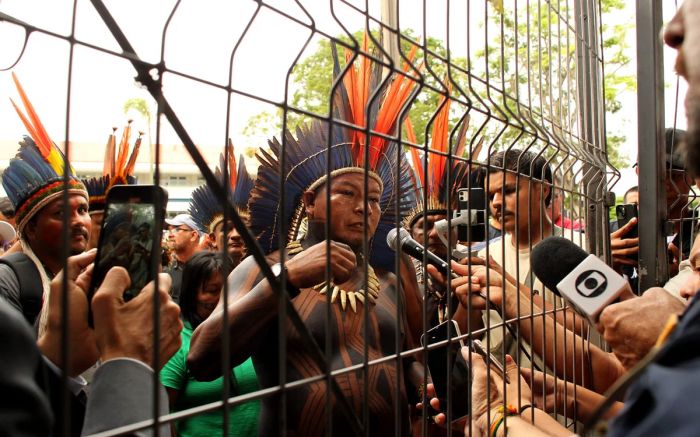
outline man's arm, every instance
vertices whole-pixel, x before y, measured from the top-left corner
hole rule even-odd
[[[127,271],[117,266],[110,270],[92,301],[95,325],[94,335],[103,363],[95,374],[88,400],[82,434],[86,435],[136,423],[153,418],[153,383],[157,384],[159,401],[159,415],[168,414],[168,398],[164,388],[159,382],[153,368],[160,369],[180,347],[182,323],[179,318],[179,308],[167,295],[171,284],[167,274],[159,274],[159,289],[155,290],[153,282],[147,285],[142,292],[129,302],[123,302],[122,295],[130,282]],[[156,345],[153,341],[154,324],[152,320],[154,293],[158,295],[160,306],[160,338]],[[170,436],[170,426],[164,425],[158,428],[158,435],[164,437]],[[133,434],[140,436],[152,436],[152,428],[146,428]],[[159,363],[152,362],[156,346],[158,350]]]
[[[266,279],[262,279],[260,270],[253,257],[247,257],[232,272],[227,280],[229,297],[228,308],[223,308],[224,300],[223,291],[217,307],[211,315],[197,327],[192,336],[186,365],[195,378],[201,381],[210,381],[222,375],[221,358],[223,351],[223,330],[227,328],[230,334],[229,341],[230,364],[234,368],[252,355],[260,344],[260,339],[266,334],[271,322],[275,320],[278,312],[279,298]],[[224,326],[224,310],[228,318],[228,327]]]
[[[253,257],[248,257],[230,274],[228,281],[230,300],[227,308],[223,308],[223,295],[211,316],[196,329],[192,337],[187,362],[188,367],[196,379],[205,381],[214,379],[224,374],[221,368],[222,336],[224,328],[229,330],[229,346],[231,366],[239,365],[254,353],[257,347],[261,346],[260,341],[272,322],[278,317],[279,296],[266,279],[262,279],[260,270]],[[297,289],[308,288],[324,281],[327,265],[331,266],[331,277],[340,284],[348,280],[357,267],[355,255],[348,245],[330,241],[330,254],[327,250],[327,241],[322,241],[304,250],[286,262],[288,284]],[[224,326],[223,321],[224,310],[228,318],[228,326]]]
[[[86,409],[85,421],[81,435],[87,435],[135,423],[153,418],[153,395],[154,371],[143,363],[135,360],[125,359],[115,359],[103,363],[97,370],[92,381]],[[169,401],[164,387],[158,382],[159,414],[164,416],[169,410]],[[158,435],[164,437],[170,437],[170,426],[160,426]],[[138,436],[152,436],[152,429],[148,428],[134,434]]]
[[[22,316],[6,302],[0,299],[0,355],[2,359],[0,366],[0,408],[3,418],[0,422],[0,435],[17,436],[29,436],[50,435],[53,419],[50,403],[42,388],[41,381],[37,379],[41,374],[41,356],[35,344],[34,335],[29,326]]]
[[[554,318],[542,315],[542,309],[535,306],[531,309],[531,302],[526,294],[508,281],[503,279],[498,272],[477,266],[472,272],[473,276],[468,276],[469,272],[466,266],[453,264],[454,271],[464,276],[454,280],[458,297],[463,305],[469,304],[476,308],[480,305],[486,308],[483,298],[474,294],[487,291],[492,303],[497,306],[502,306],[508,319],[518,319],[520,338],[532,340],[530,344],[535,352],[544,359],[546,366],[557,370],[557,375],[600,392],[608,388],[624,371],[619,361],[611,354],[605,352],[593,345],[588,344],[583,338],[556,322]],[[433,270],[431,274],[440,274]],[[591,370],[595,368],[595,376]]]
[[[20,287],[18,279],[11,267],[5,264],[0,264],[0,297],[4,298],[9,304],[21,314],[22,314],[22,306],[20,300]]]

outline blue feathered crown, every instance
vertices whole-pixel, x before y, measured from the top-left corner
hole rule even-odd
[[[215,177],[228,188],[228,194],[239,215],[247,222],[248,216],[247,205],[250,193],[253,188],[254,183],[247,171],[242,154],[238,158],[238,165],[235,157],[233,145],[230,140],[226,148],[227,160],[222,152],[220,156],[219,165],[215,171]],[[206,229],[210,234],[223,219],[223,207],[220,200],[216,197],[208,185],[203,185],[193,191],[189,209],[189,213],[201,229]],[[228,183],[226,183],[223,169],[228,168]]]
[[[386,244],[386,235],[395,225],[397,219],[395,206],[397,201],[401,217],[415,204],[409,167],[396,143],[385,138],[396,134],[400,114],[417,84],[405,74],[409,67],[404,64],[404,73],[392,78],[379,93],[379,98],[371,99],[381,80],[381,66],[361,53],[354,65],[348,65],[341,84],[333,98],[333,118],[343,123],[333,123],[331,130],[327,122],[318,120],[297,129],[295,137],[289,130],[284,133],[284,148],[275,137],[269,143],[269,151],[261,148],[257,155],[260,165],[256,181],[250,197],[249,206],[251,217],[250,227],[266,253],[277,250],[282,221],[288,228],[287,242],[297,238],[303,219],[302,193],[318,187],[330,176],[351,172],[365,172],[379,183],[382,191],[380,202],[382,214],[372,245],[371,263],[376,267],[393,269],[393,253]],[[333,45],[334,77],[338,77],[341,71],[337,53]],[[353,53],[347,49],[345,54],[346,64],[353,62]],[[284,181],[285,197],[280,198],[280,181]],[[365,34],[361,52],[366,53],[368,40]],[[283,152],[285,157],[285,168],[283,173],[280,159]],[[367,136],[364,129],[368,124],[372,133]],[[415,55],[415,47],[408,57]],[[369,158],[365,163],[365,153]]]
[[[35,110],[14,73],[12,76],[26,112],[26,116],[11,99],[12,104],[27,130],[30,136],[25,136],[15,157],[11,159],[2,176],[2,184],[15,209],[17,228],[21,235],[26,224],[34,215],[51,201],[61,195],[64,189],[68,189],[70,194],[76,194],[83,195],[87,200],[87,193],[84,186],[75,176],[72,168],[68,165],[68,184],[64,183],[64,173],[66,169],[65,156],[50,138]]]

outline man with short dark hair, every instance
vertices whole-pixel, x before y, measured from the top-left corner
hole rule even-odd
[[[519,356],[521,365],[527,365],[528,360],[535,359],[540,365],[545,364],[551,368],[557,367],[554,363],[557,358],[545,345],[550,341],[529,333],[541,332],[535,327],[541,320],[532,321],[527,316],[531,310],[530,300],[535,313],[563,307],[561,299],[545,287],[532,273],[530,265],[531,250],[544,238],[554,235],[567,237],[580,246],[583,242],[583,234],[574,230],[564,230],[554,225],[547,211],[552,198],[552,171],[545,158],[535,153],[516,149],[494,152],[489,158],[485,181],[490,207],[503,232],[503,239],[491,243],[479,253],[479,257],[489,261],[486,266],[472,266],[472,275],[492,281],[496,278],[502,278],[513,286],[504,290],[518,290],[500,295],[487,294],[492,303],[488,307],[482,298],[473,297],[472,308],[492,311],[484,312],[484,324],[498,328],[490,328],[488,345],[495,356],[502,356],[504,351],[513,356]],[[509,320],[514,318],[519,321],[520,339],[516,339],[512,332],[505,333],[502,327],[501,310]],[[553,316],[571,328],[580,328],[582,319],[562,316],[563,311],[557,311]],[[527,343],[532,339],[532,345]]]
[[[246,248],[241,236],[231,220],[224,223],[223,205],[216,197],[209,185],[203,185],[193,191],[189,209],[189,213],[197,224],[198,228],[208,232],[208,239],[216,251],[225,251],[231,262],[231,268],[235,268],[247,254]],[[228,192],[230,199],[239,215],[248,226],[250,220],[247,204],[253,185],[253,181],[247,171],[243,155],[236,161],[232,143],[228,143],[227,150],[228,159],[221,153],[219,163],[214,174]],[[224,177],[224,170],[228,164],[228,181]]]
[[[688,258],[694,235],[694,226],[693,211],[690,207],[689,194],[693,181],[687,173],[685,161],[682,155],[681,149],[686,137],[686,132],[679,129],[666,128],[665,132],[666,162],[667,167],[665,184],[667,217],[673,227],[674,236],[667,241],[669,252],[669,276],[673,277],[679,272],[679,263]],[[631,278],[631,284],[635,290],[637,283],[636,269],[638,265],[639,238],[625,238],[632,228],[637,225],[638,219],[634,220],[622,229],[616,229],[611,234],[611,249],[614,268]],[[631,200],[624,203],[638,203],[639,196],[637,187],[633,187],[625,193],[625,198],[632,196]]]

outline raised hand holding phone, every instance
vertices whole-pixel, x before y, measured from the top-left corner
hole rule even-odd
[[[89,295],[90,299],[111,268],[116,266],[123,267],[128,272],[131,283],[122,296],[125,301],[132,299],[156,276],[156,268],[160,263],[160,247],[167,194],[161,187],[150,185],[115,185],[108,193]]]

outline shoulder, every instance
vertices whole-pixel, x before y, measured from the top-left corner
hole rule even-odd
[[[19,279],[13,270],[9,265],[0,263],[0,297],[4,298],[12,307],[21,312],[20,293],[20,286]]]

